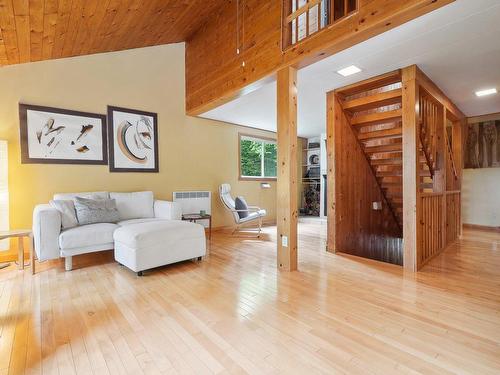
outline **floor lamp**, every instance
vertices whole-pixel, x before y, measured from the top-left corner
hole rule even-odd
[[[9,229],[9,202],[8,179],[8,144],[6,140],[0,140],[0,231],[7,230]],[[0,241],[0,251],[9,250],[9,239]],[[8,263],[0,263],[0,268],[5,268],[10,264]]]

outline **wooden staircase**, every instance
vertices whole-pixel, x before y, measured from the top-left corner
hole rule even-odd
[[[401,78],[399,70],[379,77],[346,87],[338,92],[342,100],[342,108],[349,119],[352,128],[374,174],[385,199],[385,203],[390,209],[395,220],[402,231],[403,222],[402,145],[402,95]],[[421,104],[423,110],[420,120],[420,187],[422,191],[433,188],[433,178],[435,169],[436,151],[436,140],[433,135],[437,120],[436,108],[431,101],[423,98]]]

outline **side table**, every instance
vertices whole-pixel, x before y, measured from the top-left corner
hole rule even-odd
[[[18,230],[0,231],[0,240],[11,238],[18,238],[18,269],[24,269],[24,241],[23,241],[25,237],[29,238],[31,265],[32,275],[35,271],[34,256],[33,235],[31,230],[26,229],[24,230]]]
[[[209,240],[211,240],[212,223],[212,219],[210,214],[207,214],[203,215],[196,213],[192,213],[194,214],[183,214],[182,216],[182,220],[192,222],[196,222],[200,220],[208,220],[209,222]]]

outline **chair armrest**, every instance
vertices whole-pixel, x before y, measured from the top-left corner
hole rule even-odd
[[[33,226],[34,246],[37,256],[40,261],[51,259],[56,259],[60,257],[59,238],[61,230],[61,216],[59,211],[47,204],[35,206],[33,214]]]
[[[159,218],[173,220],[181,220],[182,216],[182,209],[179,204],[175,202],[159,200],[154,200],[154,210],[155,218]]]
[[[260,210],[260,208],[256,207],[255,208],[249,207],[247,207],[249,208],[245,210],[241,210],[231,209],[232,212],[256,212]]]

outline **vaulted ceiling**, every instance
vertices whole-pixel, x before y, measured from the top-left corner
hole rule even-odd
[[[120,50],[185,41],[189,38],[218,7],[225,3],[225,0],[0,0],[0,66],[14,64]]]

